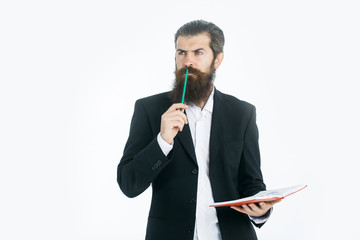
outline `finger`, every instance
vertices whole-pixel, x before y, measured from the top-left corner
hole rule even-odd
[[[260,205],[260,209],[258,213],[259,216],[265,215],[271,208],[272,206],[272,204],[266,203],[259,203]]]
[[[252,211],[257,212],[262,209],[258,208],[260,207],[253,203],[249,204],[248,205],[248,206]]]
[[[182,119],[183,119],[186,124],[188,124],[188,121],[187,116],[182,112],[184,111],[180,112],[180,115]]]
[[[261,202],[259,203],[258,204],[258,209],[261,210],[266,210],[266,211],[270,209],[272,206],[273,205],[269,203],[271,202]]]
[[[260,205],[255,204],[251,204],[250,206],[253,211],[256,215],[253,216],[261,216],[265,214],[266,214],[266,213],[271,207],[271,205],[269,204],[267,204],[263,202],[262,202],[260,203],[258,204]]]
[[[268,204],[269,203],[261,202],[259,204],[260,208],[266,208],[266,207]]]
[[[246,205],[241,205],[242,209],[244,210],[246,214],[250,215],[254,215],[254,211],[247,205],[245,204]]]
[[[231,206],[231,208],[237,211],[242,213],[247,214],[243,209],[244,208],[242,208],[238,206]]]
[[[183,130],[184,124],[184,123],[179,120],[174,120],[170,122],[170,126],[173,128],[177,128],[181,131]]]
[[[183,111],[182,111],[179,113],[182,118],[186,124],[188,124],[188,120],[186,115],[184,113],[184,108]]]
[[[252,215],[255,216],[263,215],[262,212],[263,214],[264,210],[260,208],[261,207],[256,204],[252,203],[250,204],[248,204],[248,206],[251,210],[252,211]]]
[[[183,119],[185,125],[186,122],[186,124],[188,123],[187,116],[182,112],[178,111],[174,111],[172,112],[167,113],[166,112],[165,117],[169,119],[174,119],[174,118],[178,119],[179,118]]]
[[[187,123],[186,117],[185,119],[181,116],[177,114],[169,114],[169,116],[166,116],[165,121],[173,122],[176,121],[180,121],[182,124],[183,125]]]
[[[182,109],[182,108],[186,109],[189,108],[185,105],[184,107],[183,104],[179,103],[181,104],[174,104],[167,109],[165,113],[166,115],[166,113],[170,113],[179,110],[177,109]]]
[[[186,109],[189,107],[185,104],[181,103],[176,103],[172,105],[169,109],[171,111],[173,111],[181,108]]]

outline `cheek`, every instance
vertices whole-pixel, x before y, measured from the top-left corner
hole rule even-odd
[[[208,72],[210,70],[212,62],[211,59],[206,59],[206,61],[203,61],[202,66],[202,70],[206,72]]]
[[[175,59],[176,68],[179,69],[181,69],[182,63],[183,62],[179,59]]]
[[[210,65],[206,64],[205,64],[201,66],[200,70],[204,73],[208,73],[210,70]]]

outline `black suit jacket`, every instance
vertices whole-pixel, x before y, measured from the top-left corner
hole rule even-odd
[[[192,240],[194,234],[195,214],[197,194],[197,179],[198,167],[189,126],[186,124],[182,131],[174,139],[174,146],[168,156],[164,155],[157,141],[157,136],[160,131],[161,115],[173,104],[167,93],[162,93],[153,96],[137,100],[136,102],[129,135],[122,158],[118,166],[118,183],[123,193],[129,197],[134,197],[140,194],[152,184],[152,200],[148,220],[146,239],[153,240]],[[255,107],[232,96],[224,94],[215,89],[210,140],[210,159],[209,174],[213,195],[215,202],[232,200],[252,195],[265,189],[260,168],[260,158],[258,142]],[[227,207],[216,208],[222,240],[247,239],[257,239],[255,231],[248,216]]]

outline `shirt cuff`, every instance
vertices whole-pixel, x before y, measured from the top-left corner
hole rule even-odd
[[[258,217],[253,217],[249,216],[250,220],[251,220],[255,223],[257,224],[261,224],[267,221],[269,218],[273,210],[273,208],[271,208],[264,216]]]
[[[161,137],[160,132],[157,137],[157,141],[161,149],[165,156],[167,156],[172,149],[173,147],[173,141],[172,144],[169,144]]]

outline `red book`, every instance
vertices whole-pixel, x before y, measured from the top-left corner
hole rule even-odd
[[[300,191],[301,190],[307,187],[307,185],[299,185],[295,186],[286,188],[271,190],[267,190],[261,191],[258,193],[252,196],[235,200],[223,202],[214,203],[208,206],[213,207],[236,206],[252,203],[265,202],[274,201],[279,199],[283,199],[288,196]]]

